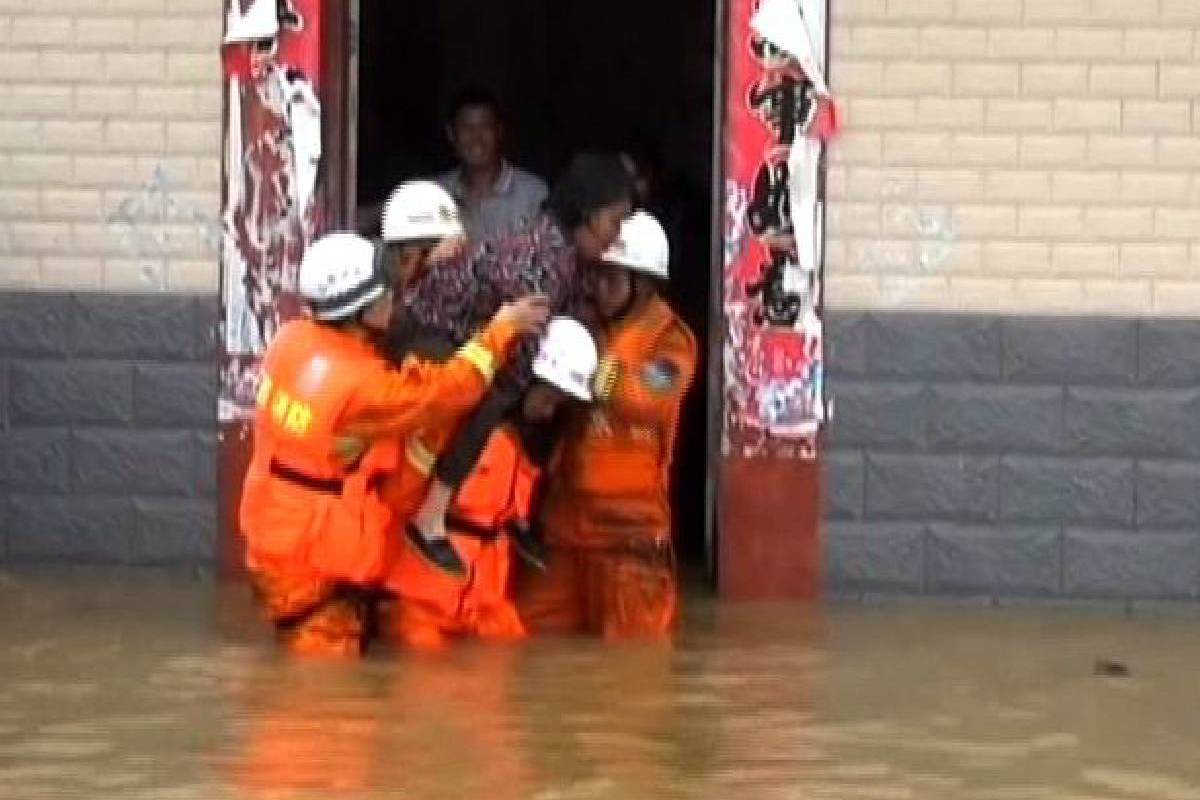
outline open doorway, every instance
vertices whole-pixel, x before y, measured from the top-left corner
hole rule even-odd
[[[493,0],[360,0],[356,191],[358,207],[375,206],[401,179],[432,176],[453,165],[444,130],[446,107],[462,86],[483,85],[496,94],[505,110],[507,158],[552,182],[573,152],[582,149],[618,150],[647,143],[662,157],[661,206],[670,209],[673,258],[669,301],[692,327],[701,345],[702,362],[682,420],[676,464],[677,546],[682,561],[698,566],[706,561],[706,473],[717,454],[708,451],[707,349],[711,279],[715,0],[610,0],[604,3],[569,3],[529,0],[498,3]]]

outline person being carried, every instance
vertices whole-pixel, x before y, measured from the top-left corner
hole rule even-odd
[[[440,238],[462,233],[452,200],[434,184],[402,185],[388,205],[395,226],[406,226],[407,238],[386,252],[353,233],[331,233],[311,245],[301,264],[298,285],[311,315],[285,324],[266,350],[257,394],[252,457],[244,483],[238,519],[246,542],[246,564],[259,597],[284,646],[297,653],[353,655],[365,647],[369,607],[364,590],[381,580],[392,514],[378,494],[375,475],[397,462],[396,437],[427,425],[448,424],[472,409],[484,394],[495,371],[519,336],[539,329],[547,317],[545,298],[530,296],[501,307],[486,326],[443,365],[411,358],[394,368],[377,349],[378,335],[387,328],[392,312],[392,284],[409,285],[428,266],[428,253]],[[345,448],[344,433],[351,424],[369,424],[380,437],[378,446]]]
[[[540,178],[511,164],[503,155],[504,123],[499,102],[491,92],[481,87],[469,87],[460,92],[452,104],[446,125],[446,134],[458,161],[456,168],[438,177],[437,181],[459,202],[468,236],[475,242],[489,240],[526,227],[535,221],[547,196],[547,186]]]
[[[565,315],[586,320],[587,308],[579,278],[584,265],[597,261],[613,243],[631,209],[631,190],[628,175],[617,157],[585,154],[575,157],[551,192],[546,210],[529,229],[492,241],[448,267],[430,272],[417,286],[406,317],[394,326],[390,346],[402,353],[414,336],[413,328],[458,342],[465,341],[499,304],[532,291],[546,294],[552,315]],[[454,492],[471,471],[493,430],[533,382],[531,366],[538,342],[528,338],[521,343],[484,401],[438,457],[428,494],[405,530],[411,542],[426,559],[451,575],[464,576],[467,569],[446,534],[445,516]],[[540,544],[534,537],[521,535],[514,542],[519,554],[536,564],[542,559]]]
[[[638,212],[623,224],[619,240],[591,274],[591,294],[605,325],[606,346],[594,383],[595,405],[579,418],[565,438],[548,487],[542,517],[549,553],[546,571],[529,574],[517,597],[522,621],[531,633],[592,633],[610,639],[667,634],[678,612],[669,486],[672,458],[681,405],[696,370],[697,352],[693,333],[660,297],[657,285],[668,278],[669,248],[663,228],[648,213]]]
[[[395,599],[382,624],[384,635],[405,646],[428,650],[440,649],[452,636],[513,640],[525,634],[511,597],[512,533],[528,529],[534,493],[554,438],[546,434],[566,402],[590,402],[590,386],[598,361],[597,347],[588,331],[576,320],[562,316],[551,320],[531,368],[536,380],[491,435],[479,461],[457,493],[446,520],[451,542],[466,564],[466,580],[459,580],[431,566],[413,548],[401,548],[383,586]],[[429,483],[435,456],[454,433],[451,426],[429,426],[406,437],[402,462],[382,483],[381,494],[400,520],[416,510]]]

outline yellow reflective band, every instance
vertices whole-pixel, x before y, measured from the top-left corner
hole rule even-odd
[[[411,436],[406,442],[406,456],[410,464],[422,474],[427,476],[431,474],[437,457],[415,436]]]
[[[593,379],[593,392],[601,399],[608,399],[614,390],[619,376],[619,363],[611,357],[606,357],[601,360]]]
[[[458,357],[462,358],[474,366],[487,381],[491,381],[495,372],[495,359],[493,355],[487,348],[477,341],[473,340],[464,345],[457,353]]]
[[[288,409],[286,416],[282,424],[287,431],[297,437],[307,436],[313,420],[313,411],[309,406],[294,400]]]
[[[286,418],[288,410],[291,405],[291,399],[284,391],[279,391],[275,396],[271,404],[271,415],[275,422],[282,426]]]
[[[260,384],[256,396],[256,405],[261,408],[266,406],[270,397],[273,385],[271,377],[264,373],[261,377]]]

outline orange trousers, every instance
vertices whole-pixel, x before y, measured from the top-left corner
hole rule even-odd
[[[545,572],[528,571],[523,575],[518,596],[518,608],[525,627],[532,634],[563,634],[582,633],[602,636],[606,640],[665,637],[672,631],[678,613],[678,593],[673,554],[668,544],[658,552],[643,552],[558,546],[552,547]]]
[[[252,572],[252,584],[269,620],[275,625],[277,638],[287,651],[297,655],[348,658],[362,656],[367,644],[372,602],[364,590],[311,576],[294,575],[266,570]]]
[[[525,637],[525,630],[515,607],[508,601],[448,614],[430,603],[399,597],[387,615],[387,634],[399,644],[416,650],[435,651],[445,648],[452,639],[463,637],[471,637],[488,640],[518,640]]]
[[[395,595],[395,601],[385,613],[384,623],[385,635],[404,646],[424,650],[441,650],[452,638],[467,637],[495,640],[513,640],[525,637],[525,629],[510,598],[511,542],[504,536],[491,540],[451,533],[451,540],[468,565],[468,573],[464,581],[445,575],[430,565],[406,546],[389,578],[388,587]]]

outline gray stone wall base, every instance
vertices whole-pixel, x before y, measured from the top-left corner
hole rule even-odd
[[[832,314],[828,315],[827,356],[834,413],[824,451],[824,554],[826,587],[831,596],[848,597],[900,594],[1049,602],[1081,601],[1143,607],[1157,603],[1195,603],[1200,597],[1200,321],[1000,317],[911,313]]]
[[[1200,600],[1200,321],[1044,318],[906,313],[828,313],[827,356],[834,413],[825,442],[823,554],[827,594],[833,598],[936,597],[971,603],[1093,603],[1124,608],[1149,608]],[[215,298],[0,292],[0,562],[211,563],[216,543]]]
[[[0,559],[10,562],[67,561],[125,564],[211,563],[216,547],[215,362],[216,299],[187,296],[0,292]]]

